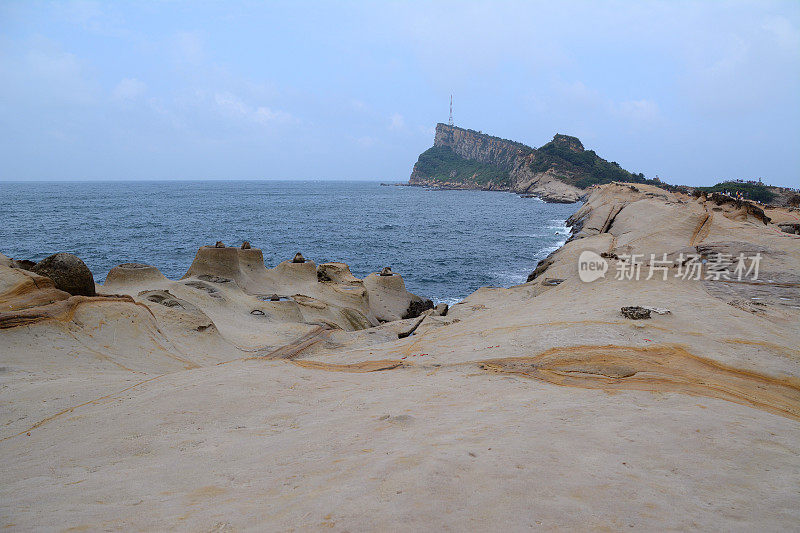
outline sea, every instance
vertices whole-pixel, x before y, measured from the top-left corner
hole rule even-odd
[[[363,277],[388,265],[403,276],[408,290],[438,302],[455,303],[482,286],[505,287],[523,282],[539,261],[564,243],[569,234],[564,222],[579,204],[551,204],[505,192],[457,190],[432,190],[419,187],[385,186],[375,181],[212,181],[0,182],[0,253],[16,259],[40,260],[55,252],[70,252],[80,257],[89,267],[98,283],[102,283],[111,268],[126,261],[155,265],[171,280],[183,277],[200,246],[220,242],[236,247],[246,240],[263,251],[266,267],[272,267],[300,252],[315,263],[338,261],[347,263],[355,276]]]

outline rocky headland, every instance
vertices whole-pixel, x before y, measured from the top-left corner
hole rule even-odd
[[[411,173],[409,185],[448,189],[475,189],[508,191],[527,196],[534,196],[548,202],[573,203],[585,196],[587,188],[593,185],[617,181],[650,182],[643,175],[631,173],[623,169],[615,162],[609,162],[596,155],[594,151],[585,149],[578,138],[557,133],[551,141],[536,149],[518,142],[503,139],[472,130],[439,123],[436,127],[434,146],[421,154]]]
[[[0,351],[2,363],[0,459],[4,465],[0,512],[5,527],[23,530],[169,529],[174,530],[514,530],[532,528],[579,530],[792,530],[800,521],[800,239],[791,229],[800,219],[797,209],[762,207],[703,194],[694,196],[637,183],[611,183],[577,188],[587,200],[569,220],[574,232],[568,242],[537,266],[527,283],[508,288],[482,288],[448,310],[407,292],[401,277],[389,270],[357,279],[342,262],[317,265],[299,256],[268,270],[257,247],[203,246],[182,280],[168,280],[153,266],[130,262],[117,266],[90,295],[80,263],[63,255],[40,266],[0,256]],[[758,276],[686,278],[689,256],[707,267],[721,256],[760,257]],[[523,156],[500,141],[475,145],[473,156],[507,161],[509,179]],[[607,270],[592,282],[581,281],[577,261],[587,251],[604,260]],[[615,275],[631,271],[632,257],[641,257],[641,276]]]

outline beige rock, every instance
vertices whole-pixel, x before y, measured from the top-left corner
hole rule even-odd
[[[113,291],[116,286],[123,290],[128,287],[134,286],[144,288],[155,283],[167,281],[167,279],[156,267],[149,265],[137,263],[123,263],[111,269],[106,277],[104,288],[108,291]]]
[[[184,280],[155,280],[143,291],[135,279],[117,278],[112,291],[133,297],[68,297],[18,269],[0,266],[0,460],[4,466],[0,512],[10,529],[241,530],[517,530],[533,528],[573,530],[792,530],[800,520],[800,328],[800,249],[794,236],[736,211],[646,186],[596,186],[573,220],[576,237],[552,255],[532,282],[509,288],[481,288],[446,312],[358,329],[381,318],[398,318],[411,300],[399,275],[354,278],[345,264],[283,263],[271,270],[239,248],[200,252]],[[760,283],[652,277],[634,282],[615,278],[623,254],[666,254],[672,260],[681,250],[708,254],[758,250],[762,255]],[[585,249],[607,254],[607,276],[587,284],[578,278],[577,259]],[[639,322],[622,318],[619,308],[633,305],[671,311]],[[768,211],[774,221],[784,213]]]
[[[411,296],[406,290],[404,282],[401,275],[384,276],[376,273],[372,273],[365,277],[363,283],[368,295],[370,308],[378,320],[383,321],[399,320],[406,312],[411,302]]]

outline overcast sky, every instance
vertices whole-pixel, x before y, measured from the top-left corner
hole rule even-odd
[[[578,136],[585,146],[633,171],[683,184],[710,184],[725,178],[762,178],[774,184],[800,186],[800,1],[754,2],[348,2],[106,2],[1,2],[0,15],[0,180],[117,179],[359,179],[406,180],[419,153],[432,145],[435,123],[447,121],[449,97],[453,93],[456,124],[540,147],[557,132]]]

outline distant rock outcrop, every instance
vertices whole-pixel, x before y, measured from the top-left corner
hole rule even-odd
[[[512,141],[441,123],[437,126],[433,147],[421,154],[412,171],[409,184],[442,188],[466,189],[504,190],[530,196],[535,196],[549,202],[568,203],[576,202],[585,194],[584,189],[594,184],[616,181],[647,181],[642,174],[633,174],[623,169],[616,162],[609,162],[596,155],[594,151],[585,149],[578,138],[556,133],[552,141],[537,149]]]

